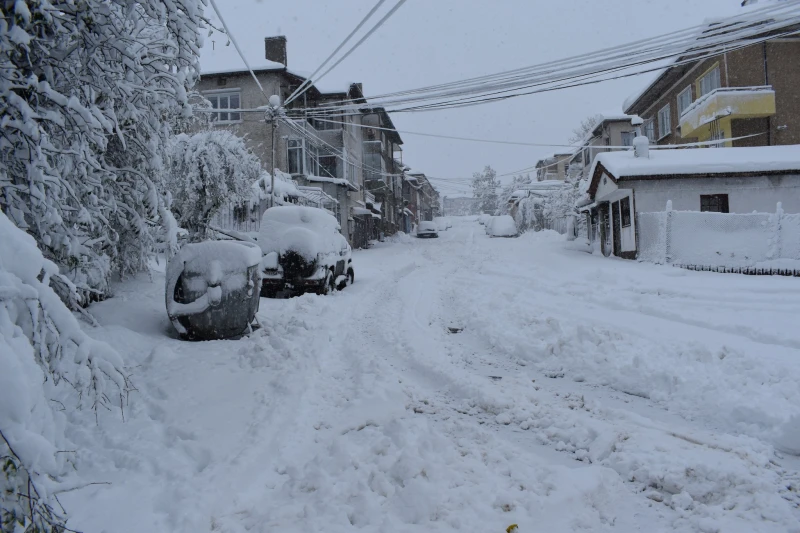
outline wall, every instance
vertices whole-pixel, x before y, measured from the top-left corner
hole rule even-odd
[[[674,210],[689,211],[700,211],[700,194],[729,194],[729,208],[732,213],[748,213],[753,211],[766,212],[774,212],[777,202],[782,202],[785,213],[800,213],[800,175],[772,176],[733,178],[647,179],[642,180],[626,179],[620,182],[620,186],[635,189],[635,211],[640,212],[664,211],[667,201],[672,200]]]

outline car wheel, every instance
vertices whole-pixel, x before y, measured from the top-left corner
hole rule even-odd
[[[327,295],[333,293],[336,289],[335,283],[335,279],[333,273],[329,271],[321,288],[320,294]]]

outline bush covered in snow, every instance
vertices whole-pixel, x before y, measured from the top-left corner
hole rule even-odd
[[[43,257],[32,237],[17,227],[0,211],[0,468],[0,531],[62,531],[53,527],[63,523],[55,493],[70,474],[65,455],[56,452],[66,449],[64,434],[65,419],[60,411],[77,409],[94,410],[122,410],[130,385],[122,370],[122,361],[116,352],[106,344],[92,340],[83,333],[73,315],[50,286],[50,277],[58,273],[58,266]]]
[[[112,269],[122,274],[144,270],[161,218],[159,214],[161,177],[172,116],[191,117],[186,91],[197,79],[197,60],[204,3],[200,0],[141,0],[134,2],[126,0],[42,0],[34,2],[4,2],[0,8],[0,112],[3,134],[0,138],[0,206],[14,224],[32,234],[45,256],[55,262],[85,295],[105,292]]]
[[[188,230],[192,240],[204,240],[210,220],[225,203],[248,202],[251,198],[253,185],[263,173],[258,158],[248,150],[242,138],[224,130],[206,130],[191,135],[181,134],[172,139],[170,147],[171,165],[167,185],[172,197],[172,208],[180,226]]]

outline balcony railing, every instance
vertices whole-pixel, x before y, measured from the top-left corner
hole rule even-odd
[[[775,93],[771,86],[720,88],[700,97],[683,111],[680,118],[681,136],[705,138],[704,128],[710,129],[710,124],[716,120],[726,118],[736,119],[757,118],[764,118],[775,114]]]

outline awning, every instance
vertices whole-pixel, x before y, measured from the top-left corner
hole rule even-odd
[[[404,208],[404,214],[405,214],[412,217],[414,216],[414,213],[410,210],[408,208]]]
[[[372,211],[368,209],[356,206],[351,208],[352,210],[353,215],[358,216],[369,215],[373,215]]]
[[[383,218],[382,217],[380,214],[375,213],[371,213],[371,216],[374,218],[379,220]]]

